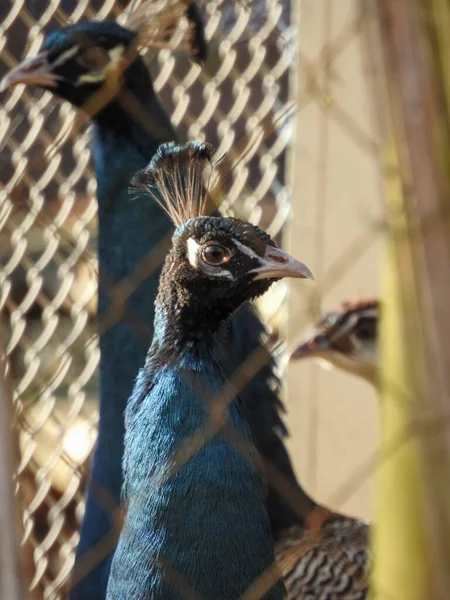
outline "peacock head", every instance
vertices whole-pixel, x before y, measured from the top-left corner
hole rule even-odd
[[[146,2],[130,17],[127,29],[113,21],[91,22],[81,23],[63,28],[52,33],[46,38],[38,55],[26,59],[6,74],[0,83],[0,91],[19,84],[25,84],[49,90],[90,114],[94,114],[113,99],[124,86],[134,91],[152,89],[150,75],[138,51],[145,47],[154,48],[175,47],[186,50],[198,60],[205,59],[206,49],[202,22],[195,4],[179,0],[170,0],[165,10],[154,11],[154,7],[162,3]],[[187,25],[177,36],[174,31],[185,16]]]
[[[377,333],[380,307],[378,299],[360,299],[345,302],[335,310],[328,313],[321,319],[315,327],[313,334],[292,353],[291,360],[295,360],[307,358],[319,358],[327,364],[357,375],[375,384],[378,380],[379,364]]]
[[[214,151],[211,145],[191,142],[181,146],[171,142],[161,145],[148,167],[136,175],[133,182],[133,187],[150,191],[158,189],[160,195],[154,195],[169,215],[176,226],[172,241],[172,248],[166,259],[161,278],[158,300],[162,305],[175,300],[177,309],[182,312],[186,306],[209,328],[225,319],[245,301],[253,299],[267,291],[274,282],[284,277],[313,278],[311,272],[305,265],[277,247],[269,235],[255,225],[233,218],[206,216],[207,196],[203,183],[205,172],[213,167],[212,158]]]

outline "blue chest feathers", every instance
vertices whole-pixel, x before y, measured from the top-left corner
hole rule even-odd
[[[166,367],[159,371],[146,394],[144,389],[149,387],[148,375],[142,370],[127,409],[126,424],[124,469],[127,515],[113,562],[108,590],[108,600],[184,599],[200,597],[213,600],[237,600],[274,561],[273,544],[265,501],[267,489],[256,469],[257,458],[247,427],[241,418],[236,402],[231,403],[225,428],[215,434],[208,424],[211,399],[219,397],[224,381],[212,363],[200,366],[191,364],[188,371],[182,365]],[[272,600],[283,598],[283,587],[280,583],[263,597]]]

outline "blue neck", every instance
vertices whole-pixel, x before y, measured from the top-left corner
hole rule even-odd
[[[226,350],[216,337],[205,338],[192,349],[174,357],[165,367],[155,367],[161,360],[153,353],[165,350],[159,344],[165,337],[158,315],[154,325],[159,334],[150,352],[146,368],[141,371],[127,408],[124,465],[127,514],[112,565],[107,600],[178,600],[189,596],[188,590],[194,590],[202,598],[222,600],[237,600],[274,562],[273,540],[266,505],[267,488],[257,469],[257,454],[248,425],[241,415],[237,399],[231,403],[225,428],[203,439],[201,448],[187,459],[173,458],[187,455],[182,450],[207,425],[209,412],[204,402],[217,400],[226,380],[216,358],[226,359]],[[278,600],[285,597],[284,586],[279,581],[262,597],[268,600]],[[239,450],[230,438],[238,440]]]
[[[86,511],[82,526],[75,570],[75,582],[77,578],[77,566],[84,571],[82,556],[95,547],[101,547],[104,557],[93,551],[96,558],[100,555],[99,563],[83,558],[89,563],[88,574],[71,592],[70,600],[104,600],[112,552],[114,548],[114,524],[110,509],[120,506],[122,479],[123,434],[124,430],[123,414],[136,376],[143,364],[152,336],[155,299],[160,271],[161,257],[154,262],[145,260],[162,239],[169,236],[173,226],[154,200],[142,195],[133,200],[128,191],[129,180],[136,170],[147,165],[160,143],[174,139],[175,135],[167,118],[151,92],[150,97],[141,101],[153,119],[158,118],[160,137],[153,137],[143,131],[143,127],[115,103],[103,111],[94,126],[94,158],[96,167],[99,225],[99,304],[98,313],[100,328],[100,414],[98,438],[93,460],[87,494]],[[118,300],[115,306],[111,301],[111,292],[120,281],[131,276],[140,264],[147,276],[141,272],[143,283],[131,283],[136,290],[124,300]]]

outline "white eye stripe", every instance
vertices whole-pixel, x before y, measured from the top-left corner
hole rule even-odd
[[[120,44],[120,45],[113,47],[110,51],[109,49],[108,54],[111,60],[109,66],[115,67],[117,64],[120,60],[121,59],[124,52],[125,48],[124,46]]]
[[[354,314],[350,316],[345,324],[342,329],[342,333],[347,332],[353,329],[359,321],[360,315]]]
[[[371,318],[376,319],[378,318],[378,314],[377,310],[372,308],[372,309],[363,310],[362,312],[358,313],[356,312],[348,316],[347,320],[342,323],[336,331],[331,335],[330,339],[334,340],[339,338],[346,334],[350,333],[355,327],[358,323],[361,318]]]
[[[69,48],[58,56],[55,61],[50,65],[52,69],[63,64],[78,53],[80,48],[78,45],[76,45]]]
[[[352,329],[357,326],[361,319],[371,319],[376,320],[378,316],[376,309],[368,309],[360,312],[355,312],[349,320],[348,328],[347,326],[346,329]]]
[[[372,309],[367,309],[359,313],[358,318],[362,318],[362,317],[366,318],[370,318],[377,319],[378,317],[378,310],[374,308],[370,308]]]
[[[251,258],[257,259],[257,260],[261,261],[262,260],[260,256],[250,248],[242,243],[235,239],[233,239],[233,242],[239,250]]]
[[[202,271],[210,276],[217,277],[227,278],[233,280],[234,280],[234,275],[228,270],[224,268],[220,268],[214,267],[200,263],[200,268]]]
[[[82,75],[77,79],[77,83],[78,85],[82,83],[96,83],[104,81],[106,76],[105,71],[98,71],[100,72],[91,73],[87,73]]]
[[[193,238],[189,238],[187,241],[187,255],[189,262],[193,267],[197,268],[198,264],[198,251],[200,246],[199,245]]]

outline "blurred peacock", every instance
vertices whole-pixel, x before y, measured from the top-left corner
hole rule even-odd
[[[93,154],[95,162],[99,211],[99,242],[100,402],[100,422],[77,558],[72,600],[89,597],[94,600],[104,598],[112,554],[117,538],[116,516],[110,513],[119,506],[122,481],[123,413],[135,377],[144,362],[151,336],[160,263],[166,252],[173,227],[162,209],[142,193],[131,203],[128,194],[129,179],[136,170],[144,167],[161,142],[176,140],[176,135],[154,92],[150,76],[143,60],[135,54],[136,45],[150,45],[147,21],[138,19],[137,32],[126,29],[113,22],[84,23],[59,30],[46,39],[41,53],[18,66],[4,78],[3,87],[24,83],[48,89],[88,113],[94,126]],[[347,572],[347,560],[366,551],[366,525],[324,510],[308,496],[297,481],[284,442],[287,432],[281,417],[282,408],[274,362],[266,352],[266,363],[240,395],[242,412],[249,425],[256,445],[264,460],[265,470],[270,486],[268,509],[272,533],[276,541],[289,596],[298,598],[297,589],[338,590],[352,585],[353,567]],[[249,304],[245,304],[232,318],[233,344],[236,359],[241,364],[258,349],[266,334],[265,329]],[[188,15],[195,26],[191,46],[198,60],[205,57],[206,49],[201,22],[195,4],[189,4]],[[315,530],[324,523],[319,535],[326,540],[322,551]],[[364,587],[359,578],[354,585],[359,592]],[[185,8],[187,4],[181,1],[171,3]],[[180,11],[174,10],[175,19],[180,19]],[[364,598],[355,594],[341,597]],[[166,35],[158,30],[158,35],[166,40]],[[339,555],[329,552],[339,547]],[[114,287],[126,279],[126,285]]]

